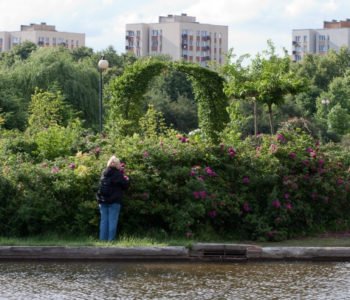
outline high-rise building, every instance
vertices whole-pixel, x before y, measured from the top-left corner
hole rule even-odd
[[[63,32],[56,31],[55,26],[44,23],[39,24],[21,25],[20,31],[7,32],[5,31],[0,31],[0,52],[12,50],[11,49],[15,46],[20,44],[25,41],[30,41],[41,47],[48,47],[63,46],[71,49],[83,46],[85,46],[85,34],[81,33],[77,33]]]
[[[220,64],[224,64],[225,56],[228,51],[228,26],[206,24],[196,23],[196,18],[185,14],[179,15],[159,16],[159,23],[150,23],[126,24],[126,51],[134,53],[138,57],[157,55],[162,54],[171,56],[173,60],[182,60],[190,62],[196,62],[204,66],[210,61],[214,61]]]
[[[294,29],[292,32],[292,59],[295,61],[300,61],[307,53],[314,54],[323,55],[332,49],[336,51],[339,51],[341,47],[350,47],[350,19],[346,19],[345,21],[339,21],[335,20],[329,21],[324,21],[324,25],[322,29]]]

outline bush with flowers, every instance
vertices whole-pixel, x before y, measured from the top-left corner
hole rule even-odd
[[[249,138],[234,145],[222,141],[217,144],[209,143],[199,136],[184,136],[170,129],[155,135],[135,135],[119,138],[86,134],[79,136],[71,149],[81,149],[73,154],[49,159],[36,155],[36,140],[25,142],[24,133],[1,134],[0,143],[0,153],[2,157],[0,165],[0,235],[17,236],[27,236],[48,233],[97,236],[99,215],[95,195],[99,177],[110,155],[115,153],[124,163],[125,173],[131,177],[131,187],[126,194],[120,222],[120,232],[131,234],[144,234],[155,231],[192,238],[222,238],[280,240],[316,231],[349,229],[349,160],[343,160],[347,155],[338,149],[335,157],[329,148],[319,144],[306,134],[293,129],[281,131],[274,136],[264,135]]]

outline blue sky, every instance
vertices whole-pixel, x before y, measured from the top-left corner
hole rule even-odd
[[[312,28],[322,28],[324,20],[343,20],[350,17],[350,0],[171,0],[49,0],[0,0],[0,31],[18,31],[21,25],[44,22],[51,25],[55,25],[58,31],[66,31],[86,33],[86,45],[96,50],[106,49],[110,44],[120,53],[124,52],[125,40],[125,23],[157,23],[159,16],[186,13],[197,18],[197,22],[229,26],[229,48],[233,48],[237,55],[248,53],[254,56],[266,48],[266,40],[271,39],[274,43],[276,48],[282,52],[283,47],[291,51],[291,29]]]

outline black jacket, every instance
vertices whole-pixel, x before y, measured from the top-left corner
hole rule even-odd
[[[108,196],[105,196],[101,195],[100,190],[97,194],[97,198],[99,203],[109,203],[107,204],[116,203],[122,204],[123,193],[129,186],[129,180],[125,178],[123,174],[119,169],[112,167],[107,167],[103,172],[101,176],[102,181],[104,177],[108,177],[110,182],[109,191]]]

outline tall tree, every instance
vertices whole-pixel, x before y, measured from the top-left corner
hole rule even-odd
[[[304,79],[297,76],[295,72],[291,69],[291,60],[285,51],[284,57],[279,57],[275,52],[275,48],[271,41],[268,41],[268,49],[264,52],[263,56],[257,55],[253,62],[257,67],[255,68],[256,74],[255,86],[257,93],[257,100],[266,105],[268,110],[271,134],[274,134],[273,118],[272,109],[274,105],[278,106],[284,103],[284,96],[288,94],[294,94],[300,91],[302,91],[306,83]]]
[[[82,112],[83,117],[89,126],[97,125],[98,115],[98,73],[97,68],[92,66],[89,61],[74,61],[72,56],[69,50],[64,48],[40,48],[32,53],[29,58],[19,64],[15,64],[10,71],[13,83],[16,85],[26,103],[29,103],[32,95],[37,87],[43,90],[51,90],[54,85],[56,90],[60,90],[66,101],[72,105],[75,110]]]
[[[249,57],[248,55],[242,55],[236,59],[235,55],[233,54],[233,50],[231,50],[228,55],[228,59],[226,64],[223,68],[222,71],[227,80],[224,87],[224,91],[228,97],[232,97],[235,99],[241,99],[245,101],[253,102],[254,129],[254,134],[256,135],[258,130],[257,127],[257,116],[256,97],[258,96],[258,92],[256,88],[257,73],[257,69],[258,65],[254,63],[250,65],[244,65],[243,63],[245,59]],[[231,113],[230,116],[237,116],[237,107],[238,106],[234,105],[236,113],[234,114]]]

